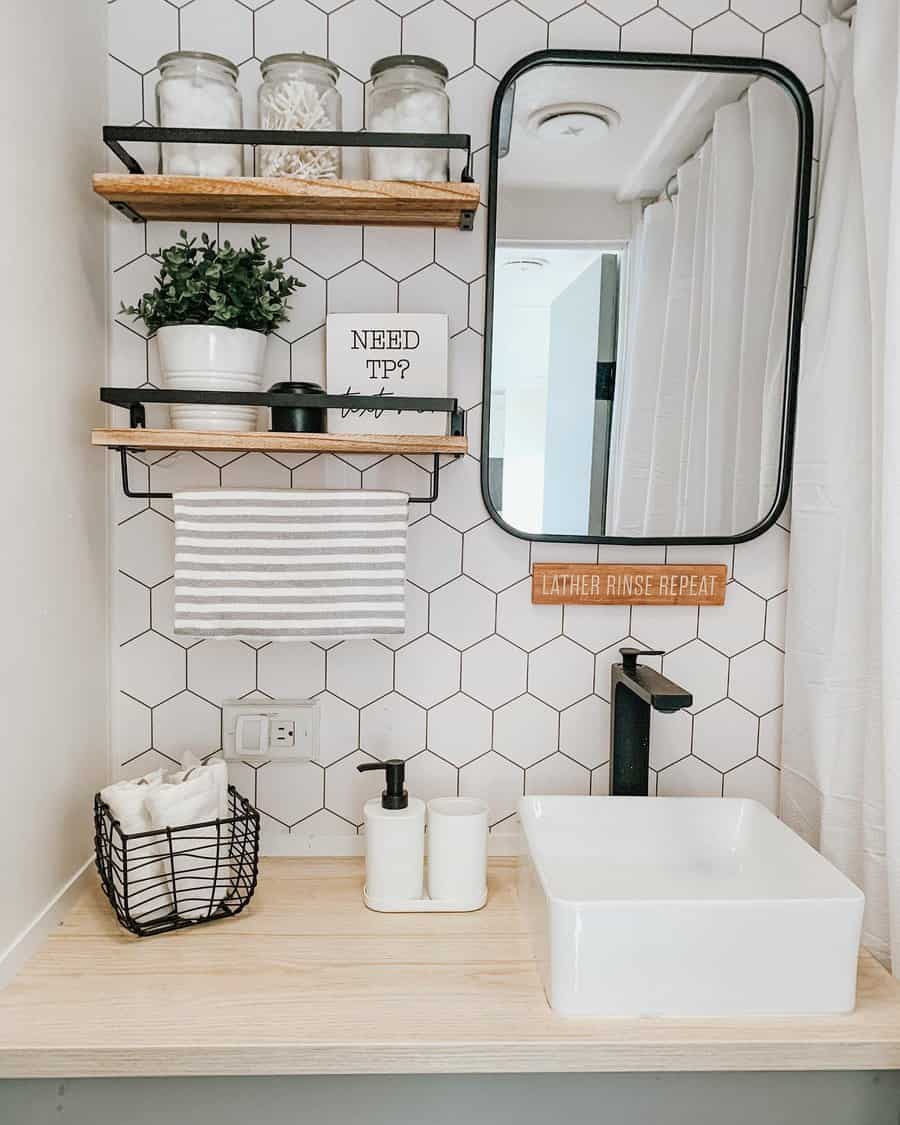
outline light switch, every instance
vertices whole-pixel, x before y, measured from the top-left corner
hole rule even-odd
[[[319,727],[319,706],[317,700],[275,701],[229,701],[223,704],[223,752],[226,760],[267,761],[305,761],[318,759]]]

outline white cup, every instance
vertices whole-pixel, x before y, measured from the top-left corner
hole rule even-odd
[[[463,797],[444,797],[430,800],[427,805],[428,872],[428,893],[432,900],[457,904],[470,908],[482,904],[486,896],[487,847],[488,829],[488,805],[482,800]]]

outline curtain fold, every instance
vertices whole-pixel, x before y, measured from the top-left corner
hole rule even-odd
[[[861,0],[852,29],[836,21],[822,28],[827,62],[825,152],[805,315],[793,488],[790,576],[786,638],[782,817],[866,892],[863,943],[900,976],[900,699],[890,651],[900,623],[900,600],[894,579],[900,564],[900,357],[895,314],[900,300],[900,183],[897,109],[900,26],[895,0]]]
[[[652,204],[644,210],[638,255],[635,262],[635,285],[633,291],[633,330],[629,334],[629,352],[619,422],[615,427],[617,438],[615,487],[610,508],[614,535],[641,536],[643,532],[650,471],[654,413],[659,382],[675,224],[672,206],[667,200]]]

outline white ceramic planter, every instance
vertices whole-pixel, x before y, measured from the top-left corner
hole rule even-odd
[[[238,328],[210,325],[179,325],[159,328],[157,336],[163,385],[166,389],[257,392],[261,390],[267,337],[261,333]],[[170,406],[171,425],[175,429],[250,432],[257,427],[257,411],[256,407],[191,405],[184,404]]]

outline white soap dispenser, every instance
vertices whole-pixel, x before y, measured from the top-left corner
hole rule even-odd
[[[424,892],[424,855],[425,803],[417,798],[410,798],[404,786],[405,762],[399,758],[381,762],[367,762],[356,766],[360,772],[385,770],[386,786],[380,798],[369,799],[364,806],[366,833],[366,883],[364,896],[366,905],[375,910],[391,910],[422,899]]]

